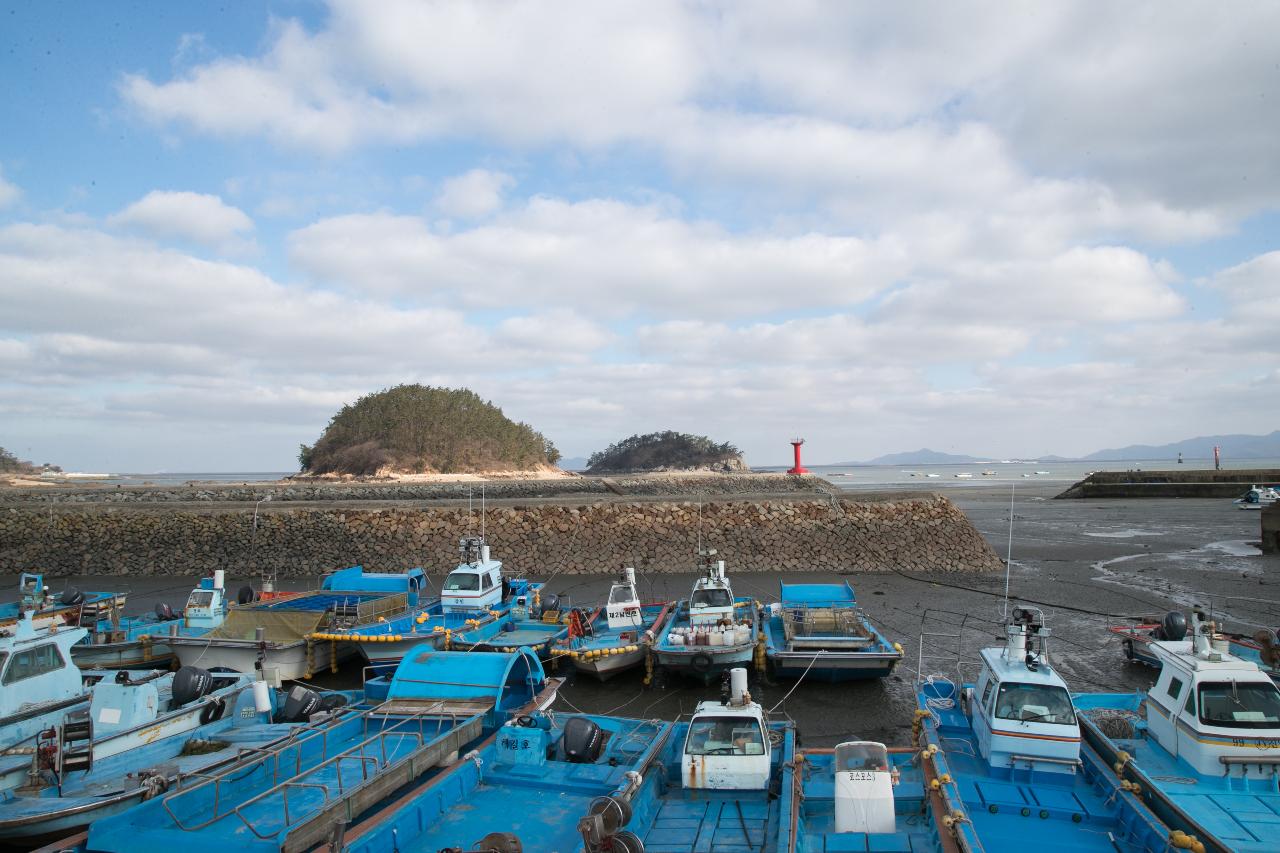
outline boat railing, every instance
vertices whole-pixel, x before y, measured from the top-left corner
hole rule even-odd
[[[369,735],[369,723],[382,709],[378,706],[354,715],[344,715],[319,729],[313,730],[301,737],[293,736],[265,747],[240,747],[234,762],[216,774],[184,773],[178,778],[178,789],[163,798],[162,805],[177,827],[185,831],[198,831],[233,813],[239,814],[238,809],[296,778],[314,773],[330,763],[349,759],[357,752],[362,756],[369,745],[392,734],[416,736],[420,746],[424,740],[426,722],[435,722],[437,735],[443,730],[444,716],[449,718],[450,728],[457,728],[457,716],[451,713],[433,713],[430,708],[405,716],[397,715],[397,720],[389,726],[383,725],[377,734]],[[249,775],[244,771],[269,766],[272,788],[229,812],[220,812],[224,783],[238,781]],[[361,720],[361,741],[338,754],[322,761],[303,771],[303,748],[319,738],[318,756],[328,755],[328,736],[337,729],[348,727],[356,720]],[[212,816],[202,822],[188,825],[174,810],[175,802],[209,786],[213,786],[213,803]],[[182,787],[182,780],[193,777],[201,779],[194,786]],[[388,759],[384,740],[379,748],[383,763]],[[418,732],[407,732],[402,729],[413,723],[418,723]],[[292,749],[292,760],[282,765],[282,756]],[[377,762],[377,756],[368,756]]]
[[[969,614],[961,614],[959,623],[945,618],[940,614],[955,615],[948,611],[926,609],[922,615],[917,650],[917,661],[915,690],[919,691],[925,681],[937,675],[954,679],[955,689],[959,690],[964,681],[962,665],[964,650],[964,631],[968,626]]]
[[[847,602],[840,604],[833,602],[782,603],[781,611],[786,633],[789,637],[836,636],[865,637],[870,634],[866,629],[866,617],[861,609]]]

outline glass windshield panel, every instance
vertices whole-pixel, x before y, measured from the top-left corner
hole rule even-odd
[[[835,754],[835,766],[837,771],[885,771],[889,769],[887,749],[882,744],[843,744],[836,747]]]
[[[444,590],[449,591],[474,591],[479,589],[479,575],[465,572],[454,572],[449,575],[444,585]]]
[[[1069,693],[1060,686],[1019,683],[1002,683],[997,696],[995,717],[1005,719],[1066,725],[1075,725],[1076,721]]]
[[[609,604],[620,604],[635,601],[636,598],[632,589],[629,585],[617,585],[612,587],[609,598]]]
[[[1202,683],[1198,690],[1201,722],[1215,726],[1238,728],[1275,728],[1280,726],[1280,692],[1273,683],[1226,683]]]
[[[8,685],[18,681],[62,669],[63,659],[55,644],[47,644],[14,654],[12,662],[3,677],[3,684]]]
[[[729,591],[724,589],[702,589],[694,592],[691,601],[693,607],[723,607],[732,605],[732,600]]]
[[[192,607],[211,607],[214,595],[212,591],[196,590],[190,594],[187,604]]]
[[[751,717],[717,717],[709,719],[696,719],[691,723],[685,753],[693,755],[765,755],[763,734],[757,720]]]

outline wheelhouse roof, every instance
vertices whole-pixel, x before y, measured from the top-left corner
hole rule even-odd
[[[1206,659],[1193,653],[1191,641],[1155,641],[1150,644],[1152,650],[1161,661],[1193,675],[1206,677],[1215,676],[1247,681],[1270,682],[1270,677],[1261,671],[1255,663],[1225,652],[1213,652],[1220,659],[1214,660]]]
[[[980,653],[985,665],[1001,683],[1009,682],[1066,687],[1065,682],[1052,667],[1045,663],[1037,663],[1035,671],[1031,670],[1022,661],[1012,662],[1005,660],[1003,648],[986,648]]]

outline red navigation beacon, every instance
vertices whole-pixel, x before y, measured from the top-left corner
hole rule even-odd
[[[795,438],[790,442],[793,447],[794,453],[794,467],[787,471],[788,474],[798,475],[811,473],[801,465],[801,445],[805,443],[805,438]]]

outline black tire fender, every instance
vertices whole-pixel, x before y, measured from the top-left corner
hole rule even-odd
[[[1134,644],[1132,638],[1125,638],[1122,643],[1124,653],[1127,659],[1131,661],[1135,659]]]
[[[693,655],[690,659],[690,666],[693,671],[699,674],[704,674],[710,671],[713,663],[712,657],[708,653],[700,652]]]
[[[200,723],[206,725],[217,720],[221,719],[225,712],[226,706],[225,700],[219,697],[206,702],[200,713]]]

